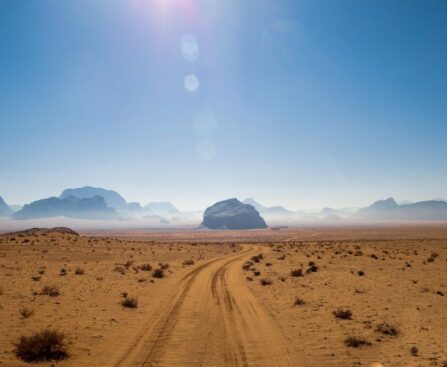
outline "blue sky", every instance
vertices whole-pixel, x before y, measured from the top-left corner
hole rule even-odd
[[[366,205],[379,198],[393,196],[398,200],[420,200],[447,196],[447,1],[419,1],[215,0],[65,0],[0,0],[0,195],[9,203],[22,203],[59,194],[64,188],[91,185],[115,189],[130,201],[170,200],[183,209],[198,209],[226,197],[252,197],[268,205],[282,204],[293,209]]]

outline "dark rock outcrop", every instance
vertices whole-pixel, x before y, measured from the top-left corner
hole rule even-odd
[[[248,204],[244,204],[238,200],[233,198],[219,202],[206,209],[201,227],[212,229],[226,229],[231,230],[254,229],[268,228],[264,220],[253,206]]]
[[[4,198],[0,197],[0,217],[9,216],[13,213],[12,209],[9,207],[3,199]]]
[[[112,219],[118,219],[119,217],[115,209],[108,206],[105,200],[101,196],[97,196],[90,198],[85,198],[81,199],[73,196],[69,196],[62,199],[55,197],[39,200],[26,205],[12,216],[16,219],[49,218],[50,217],[63,216],[71,218],[90,219],[99,219],[103,220]]]

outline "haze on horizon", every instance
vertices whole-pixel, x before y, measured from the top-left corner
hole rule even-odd
[[[186,0],[107,0],[27,1],[3,0],[0,4],[0,195],[10,204],[22,204],[61,193],[63,189],[91,185],[116,190],[129,201],[147,202],[169,200],[182,210],[203,209],[214,202],[231,197],[252,197],[266,205],[283,205],[291,209],[331,207],[359,207],[387,197],[413,201],[447,197],[446,179],[447,133],[447,1],[348,1]]]

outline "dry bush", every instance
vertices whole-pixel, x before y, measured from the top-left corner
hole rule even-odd
[[[136,297],[128,296],[126,295],[120,302],[123,307],[127,308],[131,308],[133,309],[138,307],[138,300]]]
[[[300,306],[305,305],[305,301],[301,298],[297,297],[296,299],[295,297],[294,305],[296,306]]]
[[[411,355],[415,357],[419,355],[419,351],[417,347],[416,346],[412,346],[410,349],[410,351]]]
[[[252,256],[251,259],[253,262],[258,263],[259,263],[262,258],[258,255],[254,255],[256,256]]]
[[[19,310],[20,314],[23,319],[27,319],[28,318],[34,314],[34,311],[26,307],[24,307]]]
[[[271,280],[266,278],[262,278],[260,282],[262,286],[271,285],[272,283],[272,281]]]
[[[186,266],[190,266],[194,265],[194,261],[191,259],[189,260],[187,260],[183,261],[183,265]]]
[[[55,285],[47,285],[42,288],[41,293],[42,295],[46,295],[51,297],[55,297],[60,295],[60,291],[58,287]]]
[[[78,266],[75,270],[75,274],[78,275],[84,275],[85,271],[83,268],[79,267]]]
[[[359,337],[349,337],[345,340],[345,344],[346,346],[356,348],[364,346],[370,346],[371,344],[370,342],[363,338]]]
[[[66,337],[65,334],[57,330],[50,329],[46,329],[29,336],[21,336],[19,340],[15,345],[15,349],[14,351],[17,357],[27,362],[35,362],[55,360],[62,360],[68,358],[68,350],[65,341]]]
[[[63,268],[61,268],[59,274],[60,276],[64,276],[67,275],[67,269]]]
[[[164,276],[164,272],[163,268],[158,268],[154,270],[152,276],[155,278],[163,278]]]
[[[148,263],[144,263],[146,264],[143,264],[138,268],[142,271],[150,271],[152,270],[152,266]]]
[[[335,317],[339,319],[347,320],[352,318],[352,312],[350,311],[351,310],[338,308],[339,309],[335,310],[332,312]]]
[[[379,332],[385,335],[391,336],[395,337],[399,335],[400,332],[398,328],[394,326],[387,323],[388,322],[385,322],[378,324],[376,328],[376,332]]]
[[[113,271],[118,273],[122,275],[125,275],[125,271],[126,272],[124,267],[120,266],[116,266],[113,270]]]
[[[249,270],[253,264],[252,262],[248,261],[246,262],[242,265],[242,269],[245,270]]]
[[[34,281],[39,281],[41,278],[41,276],[33,276],[30,278]]]
[[[159,263],[160,268],[163,270],[164,270],[168,269],[170,265],[167,263]]]
[[[291,276],[294,277],[299,277],[303,276],[303,272],[302,269],[295,269],[291,270]]]

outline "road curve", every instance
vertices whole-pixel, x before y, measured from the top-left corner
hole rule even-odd
[[[166,367],[177,366],[290,366],[294,365],[287,350],[285,340],[274,320],[247,286],[241,265],[252,256],[262,251],[260,247],[247,246],[241,251],[221,257],[195,267],[181,279],[177,287],[171,292],[161,296],[161,305],[159,313],[155,315],[149,315],[147,324],[137,339],[114,365],[116,367],[139,366],[137,367],[161,366]]]

